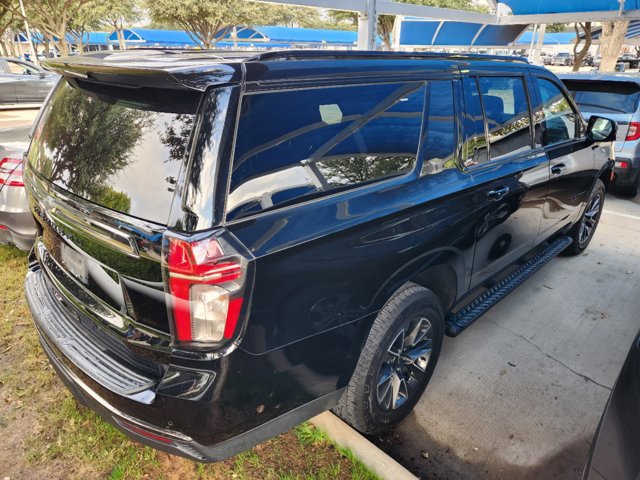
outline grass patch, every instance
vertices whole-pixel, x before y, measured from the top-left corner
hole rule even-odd
[[[156,451],[132,441],[93,412],[79,406],[56,377],[41,349],[23,293],[27,256],[15,248],[0,245],[0,308],[0,361],[4,362],[0,375],[0,435],[4,435],[6,449],[0,451],[0,461],[3,465],[3,474],[22,479],[25,471],[30,472],[30,478],[99,478],[113,480],[159,479],[174,480],[372,480],[377,478],[348,450],[335,446],[327,435],[307,422],[290,431],[226,461],[213,464],[202,464]]]

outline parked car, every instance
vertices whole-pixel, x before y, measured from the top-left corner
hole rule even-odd
[[[636,480],[640,474],[640,331],[632,344],[613,389],[591,445],[588,461],[583,476],[583,480]]]
[[[218,460],[239,452],[329,408],[363,433],[375,434],[408,415],[434,372],[445,332],[454,337],[560,251],[577,256],[587,247],[597,227],[613,165],[609,146],[615,135],[615,123],[595,116],[586,125],[562,83],[548,71],[516,59],[492,56],[370,52],[286,51],[261,54],[129,51],[121,53],[100,53],[48,61],[48,67],[65,75],[43,109],[29,148],[25,179],[39,231],[24,289],[44,349],[58,373],[76,397],[133,438],[154,447],[201,461]]]
[[[639,67],[640,63],[640,58],[638,58],[635,54],[625,53],[618,58],[618,63],[623,63],[627,65],[627,69],[631,68],[634,69]]]
[[[582,66],[594,66],[594,56],[590,54],[588,54],[583,58],[582,62]]]
[[[567,52],[559,52],[554,55],[551,62],[551,65],[568,66],[573,65],[573,55]]]
[[[560,77],[572,94],[584,117],[588,119],[593,115],[603,115],[617,122],[618,130],[615,148],[616,161],[614,186],[621,193],[632,196],[636,196],[640,182],[640,79],[637,75],[618,73],[603,74],[595,73],[581,74],[577,73],[561,75]]]
[[[540,59],[543,65],[551,65],[553,60],[553,55],[549,53],[545,52],[540,52]]]
[[[602,58],[601,56],[595,56],[593,60],[592,66],[595,67],[599,68],[601,64]]]
[[[0,57],[0,105],[12,105],[39,104],[43,102],[48,94],[59,78],[56,74],[50,73],[30,62],[12,58]]]
[[[29,207],[23,180],[23,154],[27,150],[29,141],[28,135],[30,127],[18,127],[20,128],[0,129],[0,243],[14,245],[19,248],[26,251],[30,250],[34,244],[36,233],[36,227],[34,219]]]

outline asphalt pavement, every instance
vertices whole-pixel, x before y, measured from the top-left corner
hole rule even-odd
[[[557,479],[568,480],[580,478],[593,435],[619,371],[640,324],[640,197],[630,199],[608,194],[600,224],[591,245],[582,256],[555,258],[458,337],[446,340],[432,382],[412,413],[386,439],[385,450],[422,479]]]

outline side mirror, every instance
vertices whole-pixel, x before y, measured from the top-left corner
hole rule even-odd
[[[616,140],[617,130],[617,123],[604,117],[593,116],[589,119],[587,133],[588,138],[595,142],[612,142]]]

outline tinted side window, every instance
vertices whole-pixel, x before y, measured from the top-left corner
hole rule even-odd
[[[26,75],[32,74],[33,76],[39,72],[37,70],[26,65],[8,60],[7,59],[7,64],[11,73],[13,74]]]
[[[453,85],[452,81],[435,81],[429,83],[426,107],[426,116],[424,158],[422,174],[435,174],[445,169],[455,167],[456,131]]]
[[[573,110],[569,102],[559,87],[549,80],[538,77],[537,81],[539,88],[542,104],[542,133],[543,145],[548,146],[571,140],[577,138],[577,127],[576,114]]]
[[[530,126],[531,122],[528,101],[523,79],[519,77],[483,77],[479,80],[488,128],[490,145],[489,149],[492,160],[519,153],[532,149],[532,140]]]
[[[465,140],[463,146],[463,161],[465,166],[468,167],[486,162],[488,158],[487,144],[485,132],[485,126],[484,115],[480,98],[480,93],[476,78],[467,77],[463,80],[464,88],[465,110],[463,117],[463,124],[465,135]]]
[[[367,183],[408,173],[415,165],[424,109],[425,83],[323,88],[244,96],[236,141],[236,150],[227,205],[227,219],[236,219],[279,206],[284,206]]]

